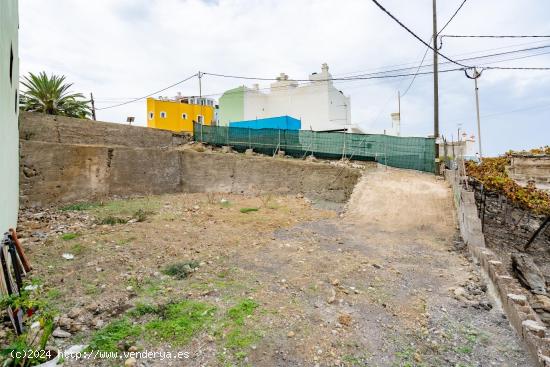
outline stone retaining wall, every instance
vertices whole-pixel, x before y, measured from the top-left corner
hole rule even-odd
[[[550,190],[550,155],[534,155],[530,156],[522,155],[513,155],[511,159],[511,164],[508,170],[509,176],[521,185],[525,185],[530,181],[534,182],[537,188],[545,190]]]
[[[507,269],[494,252],[486,248],[484,235],[481,230],[481,222],[478,217],[475,202],[474,193],[462,189],[455,170],[447,170],[444,175],[452,187],[461,233],[471,255],[479,264],[489,277],[496,289],[506,314],[511,324],[522,339],[530,353],[540,366],[550,367],[550,341],[547,337],[547,330],[537,314],[529,304],[528,299],[529,294],[514,277],[509,274]]]

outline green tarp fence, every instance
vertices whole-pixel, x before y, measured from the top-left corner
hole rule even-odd
[[[435,142],[433,138],[411,137],[402,137],[373,134],[356,134],[337,132],[318,132],[299,130],[255,129],[194,124],[194,140],[217,146],[230,146],[239,151],[243,151],[250,148],[259,153],[274,155],[278,150],[285,151],[285,154],[297,157],[305,157],[312,154],[316,157],[337,159],[346,158],[356,160],[375,161],[392,167],[412,169],[421,171],[434,172],[435,166]]]

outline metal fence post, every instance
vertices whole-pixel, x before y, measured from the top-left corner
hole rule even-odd
[[[200,133],[201,143],[203,143],[203,126],[204,125],[200,124],[201,130],[200,128]]]
[[[387,170],[387,142],[385,138],[384,141],[384,148],[385,164],[385,170]]]
[[[280,150],[281,140],[281,131],[279,128],[278,133],[278,146]]]
[[[345,158],[346,154],[346,133],[344,133],[343,149],[342,156],[342,161]]]

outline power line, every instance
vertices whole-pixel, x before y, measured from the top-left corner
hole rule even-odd
[[[550,45],[539,46],[507,51],[503,52],[458,59],[458,61],[464,61],[475,60],[511,54],[548,48],[550,47]],[[95,99],[96,102],[101,103],[128,101],[130,103],[141,100],[144,97],[105,97],[103,98]],[[412,67],[386,70],[365,74],[358,74],[353,76],[364,76],[384,74],[392,72],[400,72],[414,69],[418,69],[417,65]],[[513,45],[495,48],[486,49],[485,51],[492,51],[504,49],[512,47],[529,45],[539,43],[544,41],[537,41],[533,42],[521,43]],[[534,57],[546,54],[547,53],[540,53],[538,54],[528,55],[516,58],[507,59],[502,61],[507,61],[526,58],[530,57]],[[482,52],[483,51],[474,51],[476,52],[471,52],[454,55],[454,56],[465,55]],[[414,62],[407,63],[389,65],[389,67],[394,66],[409,65]],[[430,64],[422,66],[426,68],[433,66]],[[211,96],[220,95],[224,93],[218,93],[216,94],[211,94]],[[266,90],[271,88],[261,88],[258,90]],[[337,78],[344,80],[342,82],[346,82],[345,78]],[[449,62],[444,62],[440,64],[449,64]],[[249,78],[252,80],[259,80],[255,78]],[[490,63],[503,62],[501,61],[496,61]],[[373,68],[376,69],[380,69],[384,67]],[[306,82],[310,82],[310,80],[303,80]],[[488,63],[484,63],[481,65],[490,64]],[[268,79],[272,81],[277,79]],[[344,73],[348,75],[352,73]]]
[[[490,54],[467,58],[459,59],[456,61],[469,61],[487,58],[505,55],[517,53],[522,52],[538,50],[543,49],[550,48],[550,45],[543,45],[545,46],[540,46],[522,49],[508,51],[497,53]],[[392,72],[399,72],[409,70],[416,68],[417,67],[409,67],[407,68],[395,69],[387,71],[382,71],[374,73],[368,74],[358,74],[361,75],[372,75],[385,73]],[[424,67],[430,67],[434,64],[427,64],[429,65],[424,65]],[[439,65],[448,64],[450,62],[444,62]],[[535,54],[533,56],[537,56],[540,54]],[[509,59],[512,60],[514,59]]]
[[[374,76],[381,75],[380,78],[384,77],[382,74],[401,72],[417,68],[418,67],[409,67],[405,68],[394,69],[365,74],[361,74],[345,77],[321,79],[317,81],[338,81],[357,80],[374,79]],[[550,48],[550,45],[543,45],[529,48],[514,50],[491,54],[459,59],[456,61],[468,61],[499,56],[512,54],[522,52],[524,52]],[[219,77],[239,79],[265,81],[279,81],[281,78],[273,78],[229,75],[225,74],[209,73],[206,72],[202,75],[209,75]],[[304,82],[312,82],[308,79],[289,79],[289,81]],[[393,76],[387,76],[390,77],[406,76],[408,75],[413,76],[415,73],[409,74],[401,74]],[[434,65],[430,64],[428,65],[424,65],[424,67],[430,67]],[[448,64],[452,62],[444,62],[440,64]],[[534,54],[533,56],[538,56],[538,54]],[[461,69],[452,69],[456,71]],[[466,68],[472,68],[471,66]],[[429,72],[433,74],[433,71]]]
[[[412,73],[384,76],[383,74],[408,71],[414,68],[410,67],[376,72],[368,74],[361,74],[349,77],[325,79],[323,81],[331,80],[337,83],[346,83],[358,80],[383,79],[386,77],[394,79],[395,78],[412,76],[416,78],[417,73]],[[506,55],[522,52],[545,49],[550,48],[550,45],[544,45],[535,47],[477,56],[469,58],[457,59],[461,61],[476,60],[480,59]],[[480,63],[480,66],[489,69],[483,66],[501,62],[510,61],[545,55],[550,52],[542,52],[544,53],[533,54],[493,61]],[[99,99],[95,101],[99,103],[117,102],[117,100],[130,100],[125,103],[133,103],[139,101],[144,98],[138,98],[130,97],[126,98],[122,97],[117,97],[110,99]],[[214,74],[212,73],[213,76],[222,76],[228,78],[234,78],[250,80],[268,80],[273,81],[277,78],[268,78]],[[311,83],[311,80],[299,79],[293,79],[289,81],[299,82],[298,85],[305,85]],[[256,89],[259,91],[266,90],[276,90],[288,88],[287,86],[282,86],[278,87],[269,87]],[[213,93],[203,96],[208,97],[218,96],[225,93],[232,94],[239,92],[226,92]],[[430,71],[419,75],[432,74],[434,71]],[[432,66],[431,64],[420,66],[426,68]],[[374,78],[367,78],[367,76],[375,76],[377,75],[381,76]],[[452,69],[451,71],[462,70],[460,69]],[[444,62],[443,64],[449,64],[449,62]],[[530,67],[525,69],[532,70]],[[505,71],[509,68],[503,68]],[[209,73],[203,73],[204,76]],[[405,92],[402,97],[407,93]],[[535,68],[537,71],[539,68]]]
[[[550,67],[492,67],[488,66],[490,67],[485,67],[482,69],[491,70],[526,70],[541,71],[545,71],[550,70]]]
[[[169,86],[157,91],[151,93],[145,96],[134,99],[133,100],[114,105],[96,109],[97,110],[104,110],[113,108],[118,107],[132,103],[145,99],[154,95],[160,93],[169,89],[185,82],[197,76],[199,74],[193,74],[193,75],[186,78]]]
[[[415,81],[417,77],[418,73],[422,67],[429,50],[429,48],[426,48],[426,50],[422,59],[410,83],[405,91],[401,96],[401,97],[405,97],[408,92],[412,86]]]
[[[372,0],[376,5],[396,22],[403,28],[419,41],[437,54],[450,62],[455,64],[464,68],[472,68],[472,66],[465,65],[450,58],[441,53],[426,42],[404,24],[398,19],[390,12],[386,9],[376,0]]]
[[[407,73],[405,74],[379,75],[361,76],[356,76],[340,78],[329,78],[316,80],[302,79],[290,79],[284,81],[305,82],[313,82],[336,81],[342,81],[365,80],[378,79],[395,78],[414,75],[414,73]],[[253,77],[247,76],[242,76],[221,74],[211,73],[204,72],[203,75],[208,75],[216,77],[228,78],[235,79],[256,80],[271,81],[281,81],[280,79],[276,78]],[[442,72],[460,71],[465,69],[464,68],[456,68],[440,71]],[[419,73],[420,75],[427,74],[431,74],[434,72],[432,71],[425,72]]]
[[[493,48],[486,49],[477,51],[473,51],[457,54],[451,55],[454,59],[454,57],[470,55],[478,53],[490,51],[494,51],[516,47],[529,45],[538,44],[542,42],[548,42],[544,40],[539,40],[537,41],[525,42],[512,44],[510,45]],[[411,68],[415,68],[419,61],[415,60],[407,63],[394,64],[381,67],[368,68],[368,69],[352,71],[344,73],[332,74],[336,76],[345,75],[349,75],[367,72],[367,71],[378,70],[391,67],[396,67],[403,66],[412,65]]]
[[[426,50],[422,59],[418,67],[416,72],[407,88],[403,94],[400,96],[404,98],[414,83],[416,79],[417,74],[420,70],[424,62],[430,48],[426,48]],[[438,33],[438,35],[448,26],[457,15],[465,4],[467,0],[463,0],[463,1],[454,13],[447,22]]]
[[[461,4],[457,9],[455,12],[448,21],[441,29],[438,33],[438,35],[442,32],[443,32],[456,16],[460,11],[465,4],[467,0],[464,0]]]
[[[549,104],[545,104],[545,105],[534,106],[521,108],[505,111],[497,112],[481,115],[482,118],[487,119],[491,119],[495,117],[521,112],[535,110],[542,110],[549,109],[550,105]],[[456,123],[460,123],[464,121],[465,120],[452,120],[447,122],[450,124]]]
[[[441,35],[442,39],[443,37],[452,38],[550,38],[550,35]]]
[[[432,50],[438,55],[442,57],[450,62],[468,69],[473,69],[475,66],[468,66],[456,61],[451,59],[439,52],[430,45],[423,40],[405,25],[400,21],[391,13],[386,9],[376,0],[372,0],[375,4],[389,16],[418,40]],[[499,70],[550,70],[550,68],[544,67],[491,67],[488,69]]]
[[[535,54],[522,56],[516,57],[500,60],[482,63],[478,66],[482,67],[485,65],[495,64],[498,63],[523,59],[532,57],[541,56],[545,55],[550,54],[550,51],[546,51],[548,52],[543,52]]]

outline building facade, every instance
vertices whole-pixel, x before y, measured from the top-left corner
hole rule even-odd
[[[285,73],[281,74],[273,84],[264,93],[257,84],[251,88],[243,86],[225,92],[220,99],[220,125],[228,126],[231,122],[260,119],[281,116],[290,116],[301,121],[301,129],[317,131],[348,130],[351,128],[351,112],[350,99],[334,86],[331,75],[327,64],[323,64],[321,73],[314,73],[309,76],[309,82],[302,84],[290,79]]]
[[[18,0],[1,0],[0,5],[0,170],[2,178],[0,182],[0,234],[4,233],[11,227],[15,228],[17,223],[19,199],[19,144],[18,121],[19,108],[18,103],[19,68],[18,45],[18,29],[19,25],[18,14]]]
[[[177,132],[193,132],[193,123],[195,122],[207,125],[216,124],[217,108],[214,100],[209,98],[189,97],[184,97],[180,95],[173,98],[162,98],[157,99],[153,98],[147,98],[147,127],[174,131]]]

